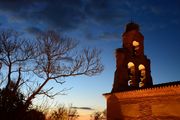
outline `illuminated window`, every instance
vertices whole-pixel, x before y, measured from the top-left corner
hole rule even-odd
[[[133,75],[135,74],[135,66],[133,62],[129,62],[128,65],[128,69],[130,74]]]
[[[133,54],[136,55],[137,51],[139,48],[139,42],[135,41],[132,42],[133,48]]]
[[[140,77],[139,75],[140,79],[139,87],[143,87],[144,86],[144,82],[146,81],[144,81],[146,77],[146,73],[145,66],[142,64],[141,63],[138,67],[138,68],[140,72]]]
[[[136,46],[134,47],[139,46],[139,42],[135,41],[133,41],[133,46]]]
[[[132,84],[132,80],[129,80],[128,82],[128,86],[131,86]]]
[[[129,70],[130,69],[135,66],[133,62],[129,62],[128,65]]]
[[[132,84],[132,80],[135,75],[135,66],[133,62],[129,62],[128,65],[128,80],[129,78],[128,82],[128,86],[131,86]]]
[[[138,66],[139,71],[140,70],[146,69],[145,68],[145,66],[141,64]]]
[[[143,87],[144,85],[144,83],[143,82],[139,82],[139,87]]]

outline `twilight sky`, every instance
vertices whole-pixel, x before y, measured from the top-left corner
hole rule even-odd
[[[49,84],[55,86],[56,90],[66,87],[73,87],[73,90],[68,91],[68,95],[64,96],[57,96],[55,101],[68,104],[71,103],[75,106],[80,107],[89,107],[95,109],[104,109],[106,105],[105,100],[102,95],[104,93],[110,92],[113,83],[115,67],[115,61],[114,52],[116,48],[121,47],[121,36],[124,30],[124,26],[130,21],[132,20],[139,24],[141,28],[141,31],[145,38],[144,41],[145,53],[151,60],[151,71],[153,80],[155,84],[173,81],[180,80],[180,37],[180,0],[31,0],[31,3],[27,0],[0,0],[0,29],[8,28],[12,28],[22,32],[28,33],[30,36],[45,30],[52,29],[60,32],[62,35],[70,37],[76,40],[80,41],[80,46],[85,47],[95,47],[102,50],[101,58],[105,68],[103,73],[94,77],[74,77],[68,78],[66,83],[61,86],[57,86],[53,84]]]

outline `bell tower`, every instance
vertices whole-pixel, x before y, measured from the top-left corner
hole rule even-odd
[[[107,109],[106,107],[107,112],[106,119],[109,120],[144,120],[169,119],[180,119],[180,110],[179,112],[180,104],[180,81],[165,83],[153,85],[150,68],[150,61],[144,53],[144,36],[141,34],[140,29],[138,24],[131,22],[126,25],[124,33],[122,35],[122,48],[116,49],[116,69],[114,77],[114,82],[113,87],[111,92],[103,94],[106,99],[107,105]]]
[[[123,43],[122,48],[120,48],[116,49],[116,69],[114,77],[114,82],[112,92],[118,92],[123,91],[136,89],[140,88],[149,87],[153,85],[151,74],[150,65],[150,61],[144,53],[144,37],[140,32],[139,25],[133,22],[127,23],[125,31],[122,36],[122,41]]]

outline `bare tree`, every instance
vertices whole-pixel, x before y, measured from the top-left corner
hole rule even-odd
[[[103,112],[100,111],[98,111],[94,112],[90,117],[92,118],[89,120],[106,120],[106,110],[102,111]]]
[[[22,83],[23,82],[22,77],[22,72],[25,71],[25,67],[28,61],[33,58],[34,51],[33,50],[33,45],[28,41],[23,38],[20,37],[20,34],[12,30],[7,30],[5,31],[1,31],[0,36],[0,45],[1,51],[0,56],[0,60],[3,65],[5,65],[6,74],[3,80],[7,82],[7,83],[5,88],[7,89],[11,88],[15,92]],[[15,76],[17,77],[14,77]]]
[[[77,49],[78,43],[68,38],[63,38],[53,31],[49,31],[42,33],[37,36],[37,39],[31,42],[23,38],[16,32],[8,30],[10,31],[4,31],[0,33],[0,43],[1,47],[0,62],[5,65],[4,69],[6,74],[4,78],[6,82],[6,89],[11,89],[15,92],[21,89],[23,85],[28,91],[32,91],[26,96],[25,108],[27,109],[31,103],[34,98],[38,95],[45,95],[51,98],[58,94],[63,92],[64,89],[58,92],[59,93],[50,94],[50,92],[53,88],[53,86],[45,90],[44,87],[49,81],[54,81],[59,84],[63,84],[66,77],[83,75],[92,76],[102,72],[103,68],[99,57],[100,51],[97,49],[84,49],[78,53]],[[28,82],[36,83],[37,81],[37,86],[35,87],[30,86]],[[31,77],[31,79],[28,78],[29,75],[36,75],[37,80],[32,80],[36,78]]]
[[[63,105],[64,106],[60,105],[57,110],[54,110],[50,115],[49,120],[75,120],[79,117],[78,113],[76,109],[72,107],[72,105],[68,107],[68,108]]]
[[[30,110],[25,109],[25,101],[24,94],[21,93],[23,84],[27,83],[28,81],[29,80],[24,80],[22,76],[31,71],[30,69],[27,69],[27,64],[29,64],[29,62],[35,58],[34,53],[33,45],[27,40],[23,38],[20,34],[12,30],[6,30],[0,32],[0,60],[2,71],[3,71],[1,75],[0,97],[0,114],[2,119],[9,119],[20,120],[25,119],[29,120],[31,119],[35,120],[33,118],[29,118],[28,116],[35,117],[39,120],[43,120],[43,114],[37,111],[32,109]]]

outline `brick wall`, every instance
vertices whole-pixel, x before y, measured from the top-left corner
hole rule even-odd
[[[107,101],[107,120],[180,120],[180,85],[170,85],[172,86],[167,86],[151,88],[138,90],[122,92],[114,93],[110,93],[103,95],[106,97]]]

